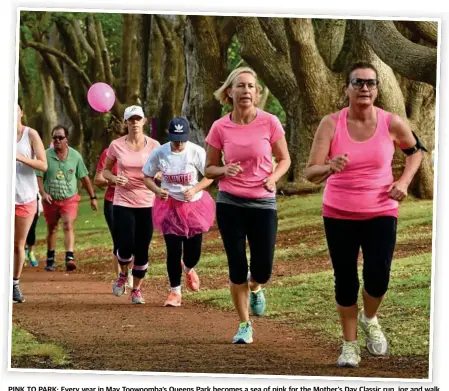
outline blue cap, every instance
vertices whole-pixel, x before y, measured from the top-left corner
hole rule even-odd
[[[186,119],[179,117],[175,117],[170,121],[168,129],[168,137],[169,141],[173,141],[184,142],[188,141],[190,128],[189,123]]]

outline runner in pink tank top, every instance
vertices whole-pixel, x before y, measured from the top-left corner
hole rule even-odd
[[[316,132],[305,174],[308,180],[317,184],[326,181],[323,199],[323,215],[326,237],[335,277],[335,296],[344,338],[342,352],[337,361],[337,366],[358,367],[360,360],[360,349],[357,343],[358,294],[359,284],[357,269],[357,259],[361,246],[363,253],[363,297],[364,307],[359,316],[360,325],[366,335],[366,347],[372,355],[385,355],[388,345],[377,319],[376,315],[389,284],[390,270],[396,239],[396,231],[398,211],[398,201],[402,201],[407,195],[407,189],[420,165],[422,158],[421,149],[425,149],[406,123],[401,117],[374,106],[379,82],[377,70],[372,64],[360,62],[353,65],[347,73],[346,94],[349,100],[349,107],[323,118]],[[396,145],[407,154],[404,172],[398,180],[394,181],[392,170],[392,161]]]

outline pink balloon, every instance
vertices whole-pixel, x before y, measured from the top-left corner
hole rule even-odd
[[[87,96],[88,101],[91,107],[96,111],[104,113],[109,111],[113,107],[115,100],[115,94],[112,88],[106,83],[99,82],[92,85],[89,89]]]

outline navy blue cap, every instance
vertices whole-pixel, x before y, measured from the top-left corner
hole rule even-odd
[[[169,141],[173,141],[184,142],[188,141],[190,128],[189,126],[189,122],[184,118],[179,117],[175,117],[170,121],[168,129],[168,137]]]

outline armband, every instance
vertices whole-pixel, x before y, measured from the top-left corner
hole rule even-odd
[[[401,149],[405,154],[409,156],[414,154],[420,150],[420,149],[426,152],[428,152],[428,151],[422,143],[414,131],[412,131],[412,133],[416,141],[415,147],[414,145],[413,147],[406,149]]]

